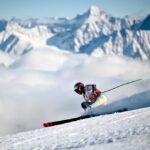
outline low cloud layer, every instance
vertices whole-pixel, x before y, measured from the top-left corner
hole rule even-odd
[[[86,55],[76,55],[68,53],[56,52],[47,49],[45,50],[36,50],[31,52],[22,58],[18,60],[8,68],[1,66],[0,69],[0,120],[0,135],[4,135],[43,127],[42,126],[42,123],[46,121],[50,121],[67,118],[80,115],[82,111],[80,104],[83,100],[81,96],[77,95],[73,90],[74,83],[80,81],[86,84],[90,83],[94,83],[103,91],[125,82],[139,78],[143,78],[143,81],[115,90],[106,94],[108,98],[108,104],[119,99],[127,97],[139,92],[141,92],[150,89],[149,79],[150,75],[150,62],[143,62],[139,60],[134,60],[127,58],[115,56],[105,56],[101,58],[98,58]]]

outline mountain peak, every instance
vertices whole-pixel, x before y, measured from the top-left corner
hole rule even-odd
[[[100,13],[100,9],[96,6],[91,6],[88,11],[90,13],[88,14],[95,15],[99,15]]]
[[[101,18],[105,18],[109,16],[110,15],[98,7],[96,6],[91,6],[87,12],[88,16],[90,17],[94,17],[98,18],[96,17]]]

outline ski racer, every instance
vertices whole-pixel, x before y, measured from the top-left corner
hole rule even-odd
[[[91,105],[96,102],[97,98],[101,95],[101,91],[98,89],[97,89],[95,84],[91,84],[85,85],[81,82],[77,82],[74,86],[74,90],[77,94],[82,95],[84,96],[82,97],[86,100],[85,101],[81,103],[81,107],[85,110],[88,108],[91,108],[90,104]]]

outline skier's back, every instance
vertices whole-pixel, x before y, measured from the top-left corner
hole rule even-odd
[[[80,95],[83,95],[83,97],[85,100],[86,101],[81,103],[82,108],[86,110],[91,105],[94,103],[95,103],[95,102],[100,95],[101,95],[101,91],[98,89],[97,89],[95,84],[89,84],[85,85],[81,82],[79,82],[75,84],[74,87],[74,91]]]

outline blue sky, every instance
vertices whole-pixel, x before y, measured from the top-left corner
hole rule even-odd
[[[147,14],[150,13],[150,0],[0,0],[0,18],[9,19],[13,17],[20,18],[30,18],[51,17],[55,16],[60,17],[67,17],[72,18],[76,16],[77,14],[81,14],[87,10],[91,5],[95,5],[108,12],[115,16],[122,17],[127,15],[136,16],[142,16]]]

